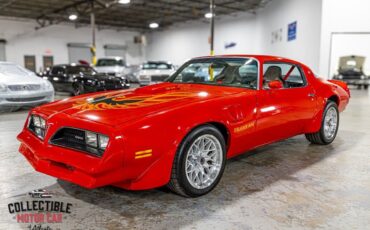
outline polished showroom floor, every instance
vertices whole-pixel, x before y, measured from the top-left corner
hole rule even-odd
[[[88,190],[64,181],[36,172],[17,150],[19,144],[16,139],[25,121],[27,111],[0,114],[0,229],[13,229],[26,228],[28,224],[18,224],[9,213],[7,207],[8,203],[30,199],[27,192],[37,189],[45,189],[54,194],[52,199],[73,203],[72,214],[64,216],[63,224],[50,224],[50,228],[85,229],[150,229],[312,229],[364,229],[369,227],[370,221],[370,92],[353,89],[353,96],[347,109],[341,116],[341,122],[338,135],[333,144],[325,146],[310,145],[302,135],[257,149],[228,162],[223,178],[215,190],[206,196],[194,199],[187,199],[173,194],[164,188],[154,190],[134,192],[111,187]]]

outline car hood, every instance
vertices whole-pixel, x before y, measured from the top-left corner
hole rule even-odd
[[[354,55],[350,56],[346,56],[340,57],[339,64],[339,69],[355,69],[359,70],[363,69],[364,63],[366,58],[362,56],[357,56]]]
[[[102,73],[121,73],[125,72],[125,69],[127,69],[123,66],[102,66],[100,67],[96,66],[95,68],[97,72]]]
[[[139,71],[139,75],[171,75],[174,71],[175,70],[167,69],[160,70],[156,69],[152,69],[154,70],[141,70]]]
[[[44,114],[51,116],[58,113],[64,113],[73,117],[86,120],[90,120],[108,125],[115,126],[120,125],[132,120],[139,120],[140,118],[149,116],[153,114],[161,113],[165,113],[174,108],[185,106],[190,104],[247,91],[247,89],[230,87],[226,87],[195,84],[184,84],[162,83],[132,90],[123,90],[92,94],[75,97],[39,107],[38,110]]]
[[[23,74],[25,75],[17,74],[6,74],[0,73],[0,83],[4,83],[8,85],[13,85],[19,84],[23,85],[28,84],[41,84],[45,82],[46,81],[41,78],[36,76],[37,75],[31,74]]]

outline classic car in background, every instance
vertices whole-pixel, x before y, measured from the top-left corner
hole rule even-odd
[[[7,62],[0,62],[0,111],[11,111],[16,110],[22,107],[30,107],[50,102],[54,100],[54,90],[52,84],[48,81],[40,78],[36,76],[36,74],[16,64]]]
[[[171,63],[163,61],[149,61],[142,64],[139,70],[136,74],[137,77],[140,85],[141,86],[153,84],[165,81],[171,75],[175,72],[175,68],[174,67]]]
[[[359,89],[362,87],[367,90],[370,83],[370,77],[366,76],[363,70],[366,58],[362,56],[358,56],[352,55],[350,56],[346,56],[340,57],[339,63],[338,74],[333,77],[333,79],[335,79],[340,80],[345,82],[349,85],[354,85],[358,87]]]
[[[95,66],[96,71],[100,73],[105,73],[109,75],[114,76],[121,77],[129,73],[129,70],[125,61],[122,57],[108,57],[98,58],[97,62]]]
[[[53,85],[56,91],[72,93],[74,95],[78,95],[90,92],[95,92],[100,91],[122,89],[126,89],[130,87],[130,85],[125,77],[117,77],[102,73],[98,73],[95,69],[89,66],[85,65],[66,64],[64,65],[56,65],[52,67],[44,73],[43,78],[49,80]]]
[[[165,82],[132,90],[124,90],[77,96],[33,109],[30,113],[23,130],[17,137],[21,144],[19,150],[37,171],[90,188],[112,185],[131,190],[150,189],[166,185],[172,190],[180,195],[194,197],[206,194],[216,186],[222,176],[227,158],[236,156],[256,147],[304,133],[311,143],[325,145],[334,141],[339,127],[339,113],[345,109],[349,101],[349,91],[345,83],[337,80],[326,81],[316,77],[308,67],[301,63],[292,60],[270,56],[228,55],[196,58],[187,62]]]

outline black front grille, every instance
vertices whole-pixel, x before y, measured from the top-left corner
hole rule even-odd
[[[86,135],[84,130],[77,129],[71,128],[63,128],[59,130],[58,130],[54,136],[50,139],[50,143],[54,145],[65,147],[81,151],[86,152],[95,156],[101,157],[104,151],[100,149],[92,147],[87,145],[85,141]]]
[[[151,81],[164,81],[170,76],[168,75],[155,75],[151,76]]]
[[[122,88],[121,87],[121,85],[119,81],[108,80],[106,81],[105,82],[105,86],[107,90],[116,89]]]
[[[22,85],[8,85],[8,88],[12,91],[36,91],[41,89],[41,85],[35,84],[26,84]]]

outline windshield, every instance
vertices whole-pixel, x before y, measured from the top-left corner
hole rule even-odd
[[[3,63],[5,64],[0,64],[0,73],[7,75],[30,75],[34,73],[30,71],[25,69],[20,66],[13,64],[8,63],[10,64]]]
[[[94,69],[88,66],[71,66],[67,68],[68,74],[78,74],[82,73],[87,74],[94,74],[97,72]]]
[[[144,63],[142,67],[142,69],[149,69],[147,70],[160,69],[158,70],[162,69],[166,70],[167,69],[172,69],[172,65],[167,63],[159,62],[147,62],[149,63]]]
[[[121,59],[99,59],[96,65],[97,66],[99,67],[104,66],[125,66],[125,64],[123,60]]]
[[[191,83],[215,85],[227,86],[244,87],[253,89],[257,89],[258,79],[258,64],[256,60],[247,58],[204,58],[200,59],[195,59],[185,63],[169,80],[170,82],[179,83]]]

